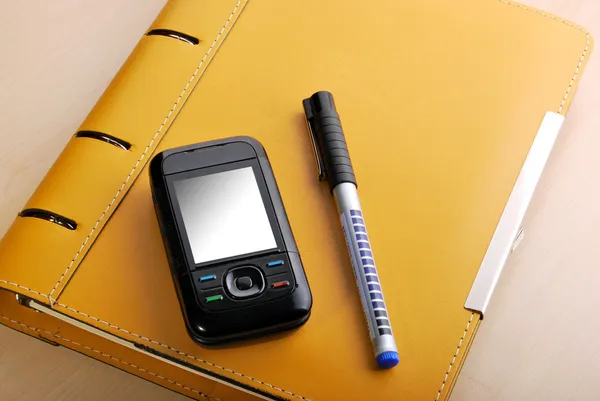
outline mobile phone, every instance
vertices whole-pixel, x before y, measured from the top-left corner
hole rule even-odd
[[[303,324],[309,317],[312,304],[312,297],[302,263],[272,170],[263,146],[255,139],[248,137],[235,137],[167,150],[156,155],[150,163],[151,189],[156,213],[176,290],[189,334],[196,341],[203,344],[212,344],[296,327]]]

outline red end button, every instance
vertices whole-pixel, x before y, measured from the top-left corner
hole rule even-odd
[[[277,289],[278,288],[284,288],[289,286],[290,285],[289,281],[279,281],[281,282],[276,282],[271,285],[271,288]]]

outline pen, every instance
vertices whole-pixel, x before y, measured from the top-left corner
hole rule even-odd
[[[335,106],[332,93],[321,91],[302,101],[316,158],[320,181],[328,181],[337,205],[345,238],[356,280],[376,359],[380,368],[390,368],[399,364],[399,357],[373,255],[371,248],[364,218],[359,200],[356,181],[340,119]]]

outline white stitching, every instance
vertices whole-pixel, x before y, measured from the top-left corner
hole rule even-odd
[[[282,392],[306,401],[310,401],[309,399],[289,391],[254,378],[227,368],[218,365],[213,363],[196,357],[192,355],[190,355],[170,346],[132,332],[130,331],[111,324],[106,321],[99,319],[84,312],[79,311],[57,301],[55,305],[56,305],[95,321],[114,329],[164,348],[186,357],[218,369],[226,371],[235,375],[269,387],[280,392]]]
[[[568,86],[560,106],[558,112],[561,113],[563,109],[568,97],[571,90],[577,78],[578,78],[580,69],[584,61],[589,48],[591,38],[589,33],[584,31],[586,34],[586,44],[584,50],[577,66],[574,74]]]
[[[179,104],[189,87],[196,77],[202,66],[224,32],[239,8],[242,0],[238,0],[233,10],[217,35],[211,45],[198,65],[169,112],[147,146],[118,190],[108,205],[97,220],[89,234],[87,235],[79,249],[48,295],[52,305],[56,300],[51,297],[69,271],[96,230],[100,223],[107,214],[126,185],[129,181],[147,153]]]
[[[474,317],[475,313],[472,313],[469,320],[459,341],[455,352],[447,370],[445,376],[443,380],[440,388],[434,401],[438,401],[444,388],[457,357],[460,351],[464,338],[465,338],[471,323]]]
[[[588,52],[591,41],[591,37],[588,31],[583,28],[563,19],[536,9],[518,3],[514,3],[509,0],[497,0],[503,3],[512,6],[544,16],[566,25],[582,32],[586,35],[586,44],[574,73],[567,88],[558,110],[558,113],[562,113],[563,109],[574,84],[579,75],[579,72]]]
[[[45,298],[48,298],[48,295],[43,294],[39,292],[20,285],[15,283],[0,279],[0,282],[5,284],[14,286],[32,293],[36,294]]]
[[[47,334],[57,339],[65,341],[93,352],[115,361],[126,365],[165,381],[189,391],[190,391],[204,398],[211,399],[218,401],[222,401],[218,398],[214,397],[210,397],[199,391],[167,378],[138,366],[119,359],[110,355],[65,337],[58,335],[46,330],[42,330],[22,323],[4,316],[0,315],[0,318],[34,331]]]

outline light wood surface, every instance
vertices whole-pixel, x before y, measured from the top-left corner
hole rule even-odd
[[[452,401],[519,400],[600,400],[600,317],[600,249],[597,231],[600,225],[600,158],[596,155],[600,149],[600,60],[594,52],[526,219],[524,240],[510,258],[453,393]],[[163,4],[164,0],[93,1],[89,0],[69,0],[4,2],[0,2],[0,50],[0,139],[0,235],[4,232],[66,143],[89,111]],[[61,347],[54,347],[0,326],[0,400],[184,400],[182,396]],[[600,2],[596,0],[525,0],[528,5],[544,9],[581,24],[600,39]]]

